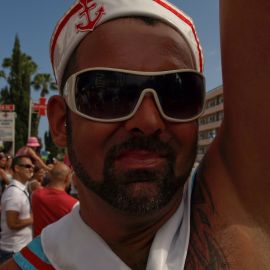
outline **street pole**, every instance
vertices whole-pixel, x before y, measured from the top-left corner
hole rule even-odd
[[[12,151],[12,156],[16,155],[15,154],[15,124],[16,116],[15,118],[16,114],[15,112],[12,112],[13,116],[13,136]]]
[[[32,101],[30,97],[29,106],[29,112],[28,127],[28,139],[31,135],[31,128],[32,114]]]

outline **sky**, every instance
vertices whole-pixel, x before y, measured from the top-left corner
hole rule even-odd
[[[0,64],[2,64],[3,58],[11,56],[15,35],[19,36],[22,51],[31,56],[38,66],[38,73],[52,73],[49,55],[49,41],[54,28],[59,18],[63,15],[74,0],[18,0],[0,0]],[[204,51],[205,65],[204,73],[206,78],[206,85],[208,91],[222,84],[221,73],[220,54],[219,31],[219,0],[173,0],[172,2],[192,17],[197,29],[198,34]],[[46,117],[42,117],[39,129],[39,135],[43,140],[44,132],[48,130],[48,123]],[[33,100],[38,99],[39,94],[33,91],[32,96]],[[0,79],[0,88],[6,83]]]

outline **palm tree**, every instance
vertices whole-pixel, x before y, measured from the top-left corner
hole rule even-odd
[[[28,134],[28,125],[29,107],[31,92],[31,88],[40,91],[40,96],[43,97],[47,95],[50,90],[55,90],[56,86],[51,75],[44,73],[37,74],[38,65],[37,65],[30,56],[22,52],[20,48],[20,42],[18,36],[16,35],[12,54],[10,58],[5,58],[2,63],[3,69],[0,70],[0,78],[2,78],[6,81],[6,85],[0,91],[0,103],[10,103],[15,104],[17,117],[16,120],[16,148],[19,148],[25,144]],[[38,133],[39,119],[38,115],[33,115],[32,122],[33,123],[32,130],[32,135],[37,137]]]
[[[0,71],[0,77],[4,78],[6,82],[6,86],[1,90],[1,102],[15,104],[16,110],[16,147],[17,149],[24,145],[27,139],[28,119],[28,113],[30,93],[31,81],[32,76],[36,73],[37,69],[37,64],[33,61],[31,57],[21,51],[20,46],[20,42],[18,36],[16,35],[11,57],[4,59],[2,63],[3,70]]]
[[[50,90],[57,90],[56,84],[53,79],[51,75],[47,73],[40,73],[36,75],[35,76],[32,82],[32,87],[33,85],[34,90],[40,91],[40,97],[44,97],[48,94]]]
[[[5,72],[2,70],[0,70],[0,78],[4,78],[5,80],[6,77]]]

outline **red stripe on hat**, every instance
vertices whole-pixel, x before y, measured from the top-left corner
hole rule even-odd
[[[200,72],[204,71],[203,70],[203,67],[202,52],[200,48],[200,44],[194,27],[193,23],[189,20],[182,14],[178,11],[174,9],[174,8],[170,6],[166,3],[160,0],[154,0],[155,2],[159,4],[165,8],[170,11],[178,17],[188,25],[190,26],[194,35],[196,42],[199,55],[199,62]]]
[[[58,38],[63,29],[72,16],[75,14],[82,8],[80,3],[75,6],[67,13],[63,19],[59,24],[56,30],[52,41],[51,50],[51,59],[52,65],[54,68],[54,53],[57,41]]]
[[[37,269],[40,270],[55,270],[51,265],[46,263],[43,261],[38,257],[31,251],[26,247],[19,252]]]

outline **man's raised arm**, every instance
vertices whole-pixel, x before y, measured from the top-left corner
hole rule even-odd
[[[231,190],[226,194],[232,197],[233,192],[239,203],[254,218],[258,218],[258,222],[270,225],[270,217],[268,208],[270,197],[270,114],[270,15],[270,0],[221,0],[221,38],[222,64],[224,87],[225,118],[221,131],[205,159],[204,173],[213,188],[212,193],[221,196],[216,200],[222,200],[226,195],[222,194],[219,186],[215,186],[215,181],[224,186],[224,190]],[[225,186],[224,182],[230,183]]]
[[[251,194],[255,192],[267,191],[269,198],[269,193],[266,187],[269,187],[270,179],[270,141],[269,137],[270,131],[270,34],[270,0],[221,0],[221,30],[222,64],[224,84],[225,114],[223,139],[224,147],[224,157],[230,174],[237,178],[245,186],[244,182],[253,186],[257,186],[258,190],[250,190]]]

